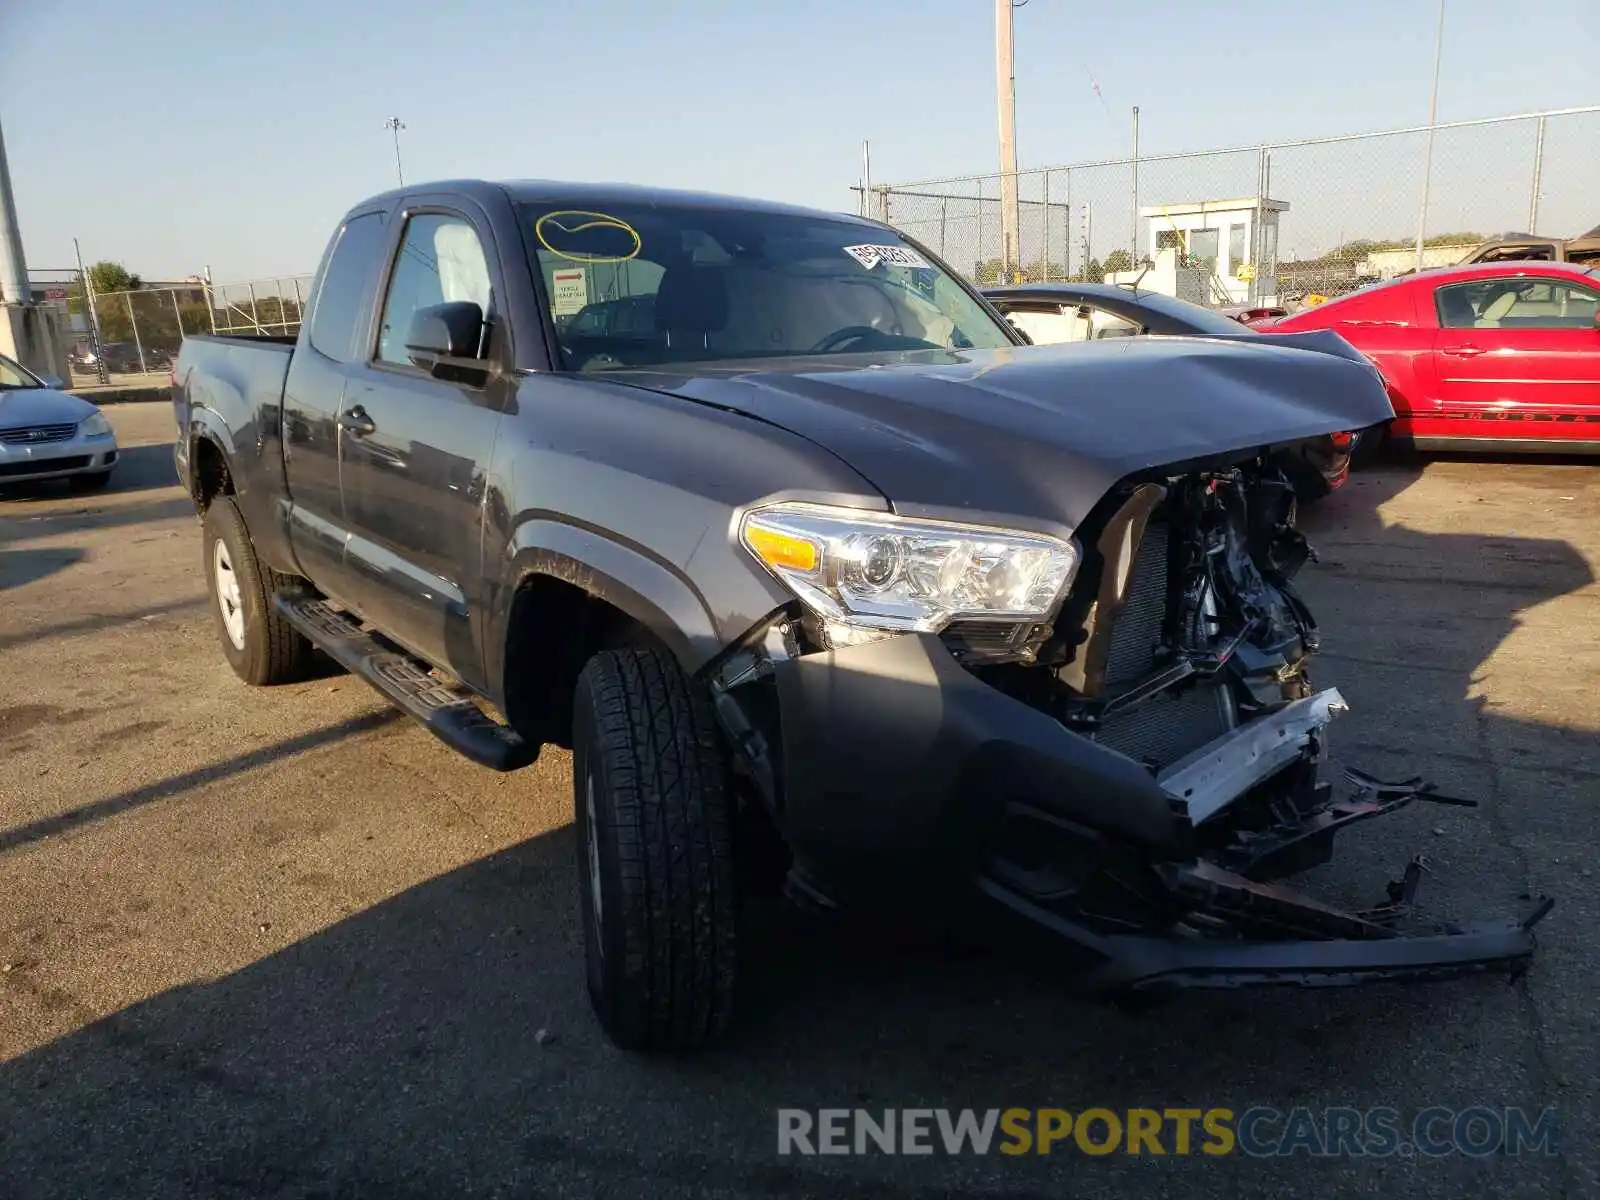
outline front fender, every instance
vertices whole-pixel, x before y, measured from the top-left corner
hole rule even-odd
[[[592,530],[552,520],[539,519],[526,522],[516,530],[507,548],[508,563],[500,577],[506,583],[494,606],[489,645],[504,645],[514,592],[529,576],[548,576],[570,583],[627,614],[666,646],[692,674],[724,648],[706,600],[678,567]]]

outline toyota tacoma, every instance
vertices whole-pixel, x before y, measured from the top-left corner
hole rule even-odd
[[[1340,694],[1311,682],[1317,626],[1291,580],[1309,556],[1282,461],[1313,441],[1393,416],[1379,377],[1364,363],[1269,339],[1173,337],[1034,347],[926,247],[880,223],[772,204],[617,186],[452,181],[386,192],[351,209],[324,252],[298,338],[188,337],[175,370],[178,469],[203,519],[203,562],[224,655],[248,684],[299,679],[317,650],[359,675],[455,749],[498,771],[524,767],[548,744],[570,747],[587,987],[604,1030],[627,1048],[694,1048],[726,1026],[736,994],[741,897],[768,890],[832,911],[865,904],[925,912],[948,897],[1047,933],[1081,961],[1084,987],[1104,995],[1263,983],[1328,984],[1521,968],[1548,902],[1515,919],[1435,927],[1415,912],[1416,863],[1369,909],[1332,907],[1277,882],[1328,858],[1337,831],[1418,800],[1448,801],[1421,781],[1318,777]]]

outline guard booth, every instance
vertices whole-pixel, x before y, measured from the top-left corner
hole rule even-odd
[[[1280,214],[1290,209],[1287,201],[1250,197],[1140,207],[1139,214],[1144,224],[1143,254],[1155,262],[1163,250],[1174,250],[1184,266],[1202,271],[1208,278],[1208,302],[1214,305],[1247,304],[1273,304],[1277,302],[1276,266]]]

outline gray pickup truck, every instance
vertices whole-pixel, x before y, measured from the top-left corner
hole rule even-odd
[[[570,747],[588,991],[605,1030],[628,1048],[688,1049],[723,1029],[733,1008],[743,899],[783,895],[828,912],[862,904],[931,916],[951,904],[1046,931],[1081,962],[1084,986],[1101,995],[1260,983],[1343,983],[1519,967],[1542,912],[1466,927],[1423,925],[1412,911],[1415,863],[1374,908],[1346,912],[1272,882],[1327,859],[1337,830],[1438,792],[1350,773],[1339,796],[1317,774],[1340,694],[1310,685],[1316,626],[1290,579],[1308,556],[1279,456],[1327,433],[1378,424],[1393,415],[1378,376],[1363,363],[1264,338],[1164,338],[1031,348],[978,293],[925,248],[880,223],[777,205],[623,187],[465,182],[416,186],[367,199],[342,220],[321,262],[299,339],[189,337],[176,366],[177,467],[203,518],[203,561],[224,654],[248,684],[294,681],[318,650],[362,677],[465,756],[498,771],[526,766],[546,743]]]

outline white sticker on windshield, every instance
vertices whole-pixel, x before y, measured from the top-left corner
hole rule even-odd
[[[893,245],[878,245],[865,244],[844,247],[845,251],[861,262],[863,266],[870,270],[874,268],[880,263],[911,268],[928,268],[930,265],[922,255],[910,247]]]
[[[575,315],[587,306],[587,269],[581,268],[557,269],[552,274],[552,315],[557,316]]]

